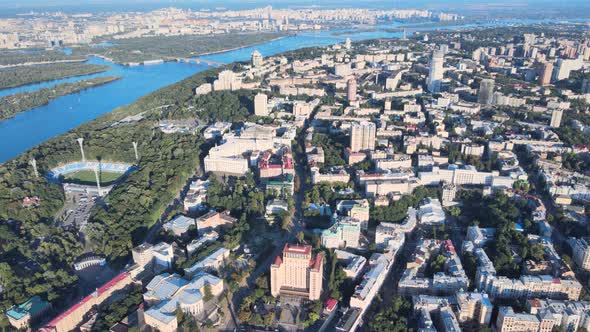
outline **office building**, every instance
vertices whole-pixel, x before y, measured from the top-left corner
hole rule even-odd
[[[444,73],[444,53],[439,50],[433,52],[432,57],[430,62],[429,73],[427,81],[427,87],[429,92],[433,93],[437,93],[441,91],[441,87]]]
[[[563,113],[563,109],[554,109],[552,112],[550,123],[550,126],[554,128],[556,128],[560,127],[562,119]]]
[[[374,150],[375,146],[376,129],[376,125],[371,122],[361,122],[352,124],[351,128],[350,143],[350,147],[352,152],[356,152],[370,150]]]
[[[268,99],[267,95],[262,93],[259,93],[255,96],[254,101],[254,112],[256,116],[267,116],[269,115],[268,104]]]
[[[478,103],[485,105],[491,105],[493,101],[493,96],[495,83],[493,79],[484,79],[480,82],[480,86],[478,94]]]
[[[312,246],[308,245],[302,245],[286,244],[281,255],[277,256],[270,268],[271,288],[271,294],[275,297],[284,296],[288,298],[304,299],[315,300],[319,299],[322,291],[324,260],[324,255],[320,252],[314,256],[312,252]]]
[[[357,83],[355,79],[354,78],[347,81],[347,98],[349,102],[353,102],[357,100]]]

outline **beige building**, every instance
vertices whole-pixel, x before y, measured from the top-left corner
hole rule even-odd
[[[85,320],[89,312],[102,304],[106,300],[110,298],[114,293],[126,287],[134,282],[129,273],[123,272],[112,279],[101,287],[78,302],[48,323],[38,331],[45,332],[65,332],[75,330],[77,326]]]
[[[324,257],[323,253],[318,253],[314,258],[311,245],[302,245],[286,244],[284,248],[281,256],[277,256],[271,267],[271,292],[274,297],[283,296],[302,298],[307,298],[311,300],[319,300],[322,290]]]
[[[496,323],[496,332],[551,332],[558,322],[552,315],[538,315],[523,313],[515,313],[511,307],[502,306],[499,310],[498,317]]]
[[[260,93],[255,96],[254,101],[254,109],[255,115],[260,116],[268,116],[269,114],[268,107],[267,102],[268,104],[268,98],[266,94]]]
[[[472,321],[484,326],[488,326],[491,320],[491,316],[493,307],[486,293],[460,292],[456,294],[457,305],[457,317],[460,323]]]
[[[541,71],[539,75],[539,82],[538,80],[539,85],[544,86],[549,85],[551,81],[551,78],[553,70],[553,64],[549,62],[544,62],[541,67]]]
[[[230,70],[224,70],[218,74],[218,79],[214,81],[213,86],[213,91],[233,90],[231,91],[237,90],[241,88],[241,79],[239,79],[235,73]]]
[[[550,124],[550,126],[556,128],[560,127],[562,119],[563,114],[563,110],[561,109],[554,109],[552,112]]]
[[[350,147],[353,152],[368,150],[374,150],[375,146],[376,126],[373,122],[366,122],[354,123],[351,128],[350,143]]]
[[[237,221],[237,219],[230,216],[228,211],[220,212],[212,211],[198,218],[197,219],[197,228],[199,233],[202,234],[207,233],[213,230],[217,230],[219,228],[229,228],[233,226]]]
[[[500,332],[525,332],[529,331],[531,332],[539,330],[540,322],[536,315],[528,314],[519,314],[515,313],[511,307],[500,307],[496,323],[497,331]]]
[[[357,100],[357,83],[355,79],[354,78],[347,81],[347,98],[349,102],[353,102]]]

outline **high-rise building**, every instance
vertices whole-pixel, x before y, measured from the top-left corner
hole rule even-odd
[[[268,116],[269,114],[267,102],[268,102],[268,99],[267,95],[262,93],[259,93],[255,96],[254,101],[254,112],[256,116]]]
[[[487,105],[491,105],[493,100],[494,87],[495,83],[493,79],[483,79],[480,84],[480,86],[478,96],[478,102],[481,104]]]
[[[351,48],[351,39],[349,38],[347,38],[345,42],[345,48],[348,50],[352,49]]]
[[[263,66],[263,57],[261,53],[258,51],[256,50],[252,53],[251,58],[251,63],[253,67],[257,68]]]
[[[541,70],[539,74],[539,85],[544,86],[548,85],[550,84],[553,70],[553,64],[550,62],[544,62],[541,66]]]
[[[302,245],[286,244],[281,255],[277,256],[270,268],[271,288],[271,293],[274,297],[283,296],[299,298],[307,298],[310,300],[319,300],[322,290],[324,259],[324,255],[320,252],[314,256],[312,252],[312,246],[308,245]]]
[[[353,102],[357,100],[357,83],[355,79],[349,79],[347,83],[347,98],[349,102]]]
[[[214,81],[213,86],[213,91],[233,90],[232,91],[241,89],[241,80],[235,73],[230,70],[224,70],[218,74],[218,79]]]
[[[365,122],[356,123],[352,124],[351,129],[350,141],[350,145],[352,152],[355,152],[369,150],[374,150],[375,146],[376,128],[375,123],[363,121]]]
[[[429,71],[429,75],[427,81],[427,86],[429,91],[433,93],[437,93],[441,91],[441,87],[444,71],[443,64],[444,66],[444,54],[441,50],[437,50],[433,52],[432,57],[430,63]]]
[[[556,128],[560,127],[563,114],[563,110],[561,109],[554,109],[552,112],[550,124],[550,126]]]
[[[552,80],[557,81],[567,79],[570,77],[571,71],[579,70],[583,67],[584,63],[581,59],[558,59],[555,67],[553,73]]]

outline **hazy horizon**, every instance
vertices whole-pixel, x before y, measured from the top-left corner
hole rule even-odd
[[[222,7],[228,9],[247,9],[270,5],[278,8],[312,6],[328,8],[345,7],[385,9],[395,9],[414,8],[477,15],[476,16],[502,14],[511,16],[536,14],[540,16],[557,16],[582,18],[590,17],[590,1],[582,0],[562,1],[538,0],[534,1],[518,0],[513,1],[501,0],[477,0],[473,1],[453,0],[434,1],[430,0],[377,0],[373,1],[329,0],[266,0],[236,0],[222,1],[200,0],[129,0],[125,1],[109,0],[89,0],[82,3],[72,0],[53,1],[31,0],[12,1],[0,0],[1,16],[10,16],[31,11],[61,11],[73,13],[86,12],[98,13],[103,12],[126,11],[148,11],[166,7],[189,8],[195,10]]]

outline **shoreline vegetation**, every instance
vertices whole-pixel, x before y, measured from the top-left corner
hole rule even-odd
[[[160,36],[124,39],[117,40],[113,46],[100,48],[89,46],[74,47],[73,51],[75,55],[86,56],[91,55],[103,58],[117,64],[130,65],[139,65],[145,62],[160,61],[165,62],[225,52],[230,51],[280,39],[292,35],[287,33],[262,33],[258,34],[248,33],[213,36],[187,35],[183,36]]]
[[[0,121],[8,119],[19,113],[27,111],[37,107],[45,105],[57,98],[82,91],[91,88],[112,82],[121,78],[120,76],[105,76],[82,80],[71,83],[63,83],[50,87],[28,92],[23,92],[5,96],[0,98]]]
[[[5,89],[18,87],[33,84],[57,80],[88,75],[104,72],[111,68],[105,65],[100,65],[77,63],[58,63],[36,66],[24,66],[7,69],[0,69],[0,90]]]
[[[60,50],[30,49],[19,49],[15,50],[0,50],[0,68],[6,68],[11,67],[53,63],[64,62],[75,62],[86,61],[86,57],[75,55],[69,55]]]

